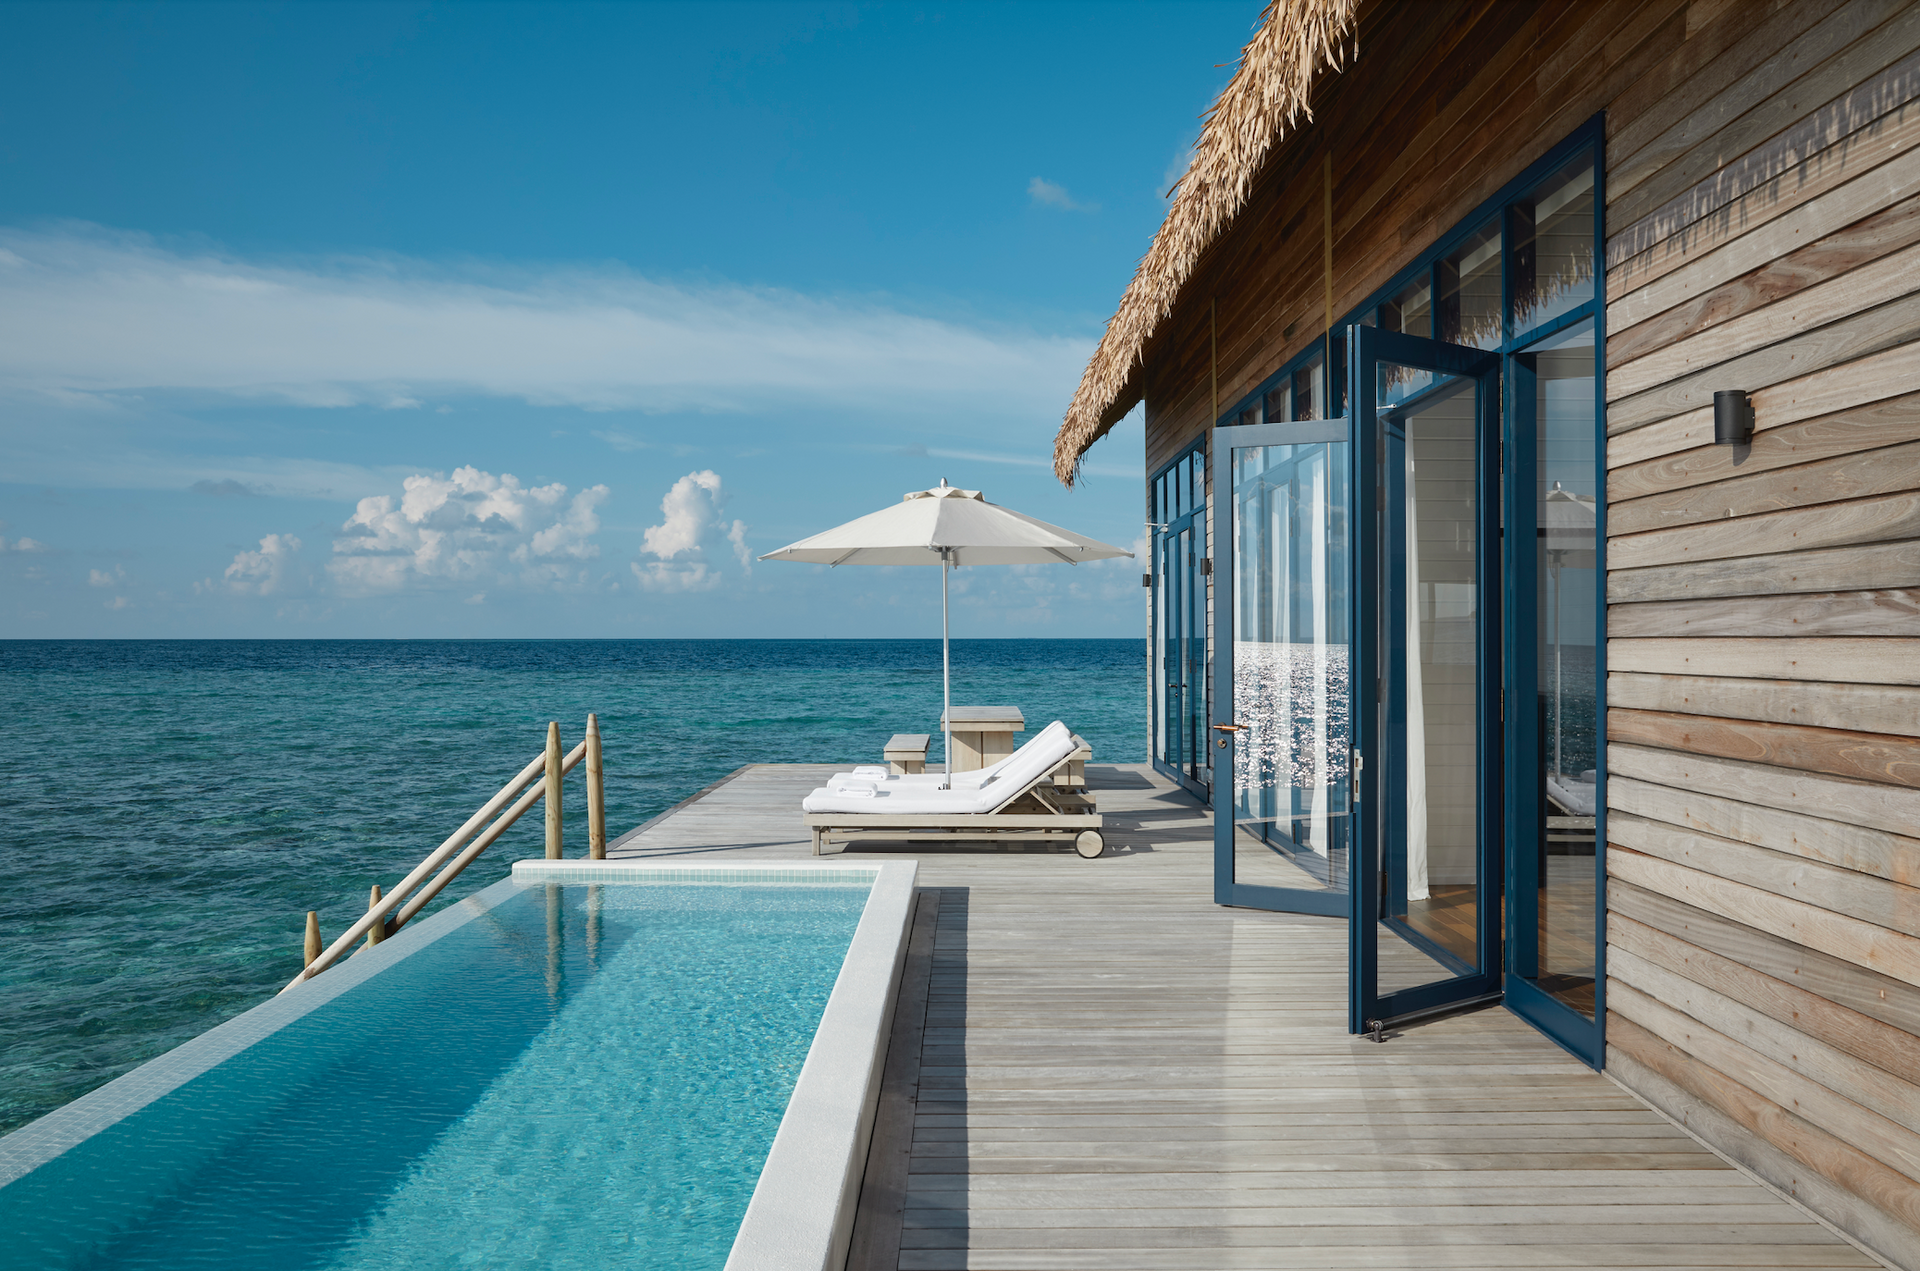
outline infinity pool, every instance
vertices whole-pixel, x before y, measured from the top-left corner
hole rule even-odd
[[[807,883],[501,883],[0,1142],[0,1222],[7,1268],[126,1268],[208,1271],[218,1268],[720,1268],[725,1262],[868,897],[871,878],[848,872]]]

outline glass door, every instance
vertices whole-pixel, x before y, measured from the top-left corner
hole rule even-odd
[[[1599,515],[1604,488],[1594,320],[1589,318],[1540,338],[1511,357],[1512,406],[1507,497],[1509,604],[1508,825],[1507,1005],[1571,1051],[1597,1066],[1601,1058],[1604,980],[1598,962],[1605,923],[1600,826],[1604,808],[1598,780],[1603,740],[1603,584]]]
[[[1364,779],[1354,808],[1357,834],[1351,898],[1351,1028],[1357,1033],[1499,996],[1501,977],[1501,817],[1499,425],[1498,357],[1483,351],[1374,327],[1355,326],[1349,336],[1358,485],[1366,511],[1355,524],[1355,646],[1359,685],[1352,729]]]
[[[1211,729],[1215,831],[1215,899],[1219,904],[1344,916],[1349,912],[1349,872],[1354,840],[1349,720],[1351,716],[1351,453],[1347,420],[1313,421],[1216,427],[1212,439],[1215,530],[1214,611],[1214,718]]]
[[[1156,481],[1154,628],[1157,716],[1154,722],[1155,758],[1193,791],[1204,798],[1211,760],[1206,739],[1206,581],[1203,572],[1207,556],[1204,487],[1204,455],[1197,451],[1179,461]]]

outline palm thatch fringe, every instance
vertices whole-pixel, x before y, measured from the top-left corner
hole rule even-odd
[[[1319,70],[1343,66],[1342,42],[1352,30],[1357,0],[1271,0],[1226,89],[1208,113],[1190,165],[1178,185],[1171,208],[1108,325],[1070,405],[1055,441],[1055,472],[1065,486],[1076,483],[1083,454],[1139,397],[1133,384],[1146,342],[1169,314],[1200,256],[1245,204],[1260,166],[1273,146],[1303,113],[1310,119],[1309,96]]]

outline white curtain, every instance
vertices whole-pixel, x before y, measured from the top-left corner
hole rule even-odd
[[[1326,575],[1327,499],[1327,455],[1324,449],[1312,469],[1310,569],[1311,573],[1313,670],[1312,677],[1313,759],[1309,813],[1309,840],[1312,850],[1323,857],[1330,854],[1328,787],[1331,761],[1328,752],[1329,673],[1328,582]]]
[[[1405,510],[1406,532],[1405,552],[1406,670],[1406,858],[1408,900],[1428,900],[1428,817],[1424,696],[1421,647],[1421,599],[1419,575],[1418,522],[1413,441],[1410,434],[1405,445]]]

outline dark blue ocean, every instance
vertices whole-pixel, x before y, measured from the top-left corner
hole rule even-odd
[[[597,712],[604,736],[609,834],[621,833],[747,762],[878,762],[881,743],[894,731],[937,731],[941,694],[938,641],[0,641],[0,857],[9,885],[0,896],[0,1133],[20,1125],[268,998],[299,970],[304,912],[316,909],[329,940],[364,910],[370,884],[392,885],[541,749],[547,720],[558,719],[568,748],[580,740],[587,712]],[[1146,757],[1144,644],[1136,639],[955,641],[953,655],[956,704],[1016,704],[1034,727],[1059,717],[1088,739],[1099,761],[1138,762]],[[542,854],[542,821],[536,808],[437,902],[444,904],[505,876],[513,859]],[[584,805],[578,775],[570,778],[569,855],[585,855]]]

